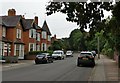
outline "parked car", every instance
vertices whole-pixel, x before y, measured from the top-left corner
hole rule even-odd
[[[53,59],[59,59],[60,60],[65,58],[65,55],[63,51],[61,50],[58,50],[54,51],[52,55]]]
[[[52,63],[53,61],[51,54],[50,56],[49,53],[41,53],[37,55],[35,59],[35,63],[37,64],[42,63]]]
[[[73,52],[70,50],[66,52],[66,57],[70,56],[73,57]]]
[[[96,51],[90,51],[92,52],[94,57],[96,56]]]
[[[86,51],[82,51],[78,57],[77,62],[77,66],[84,66],[82,65],[90,66],[94,67],[95,65],[95,59],[92,52]]]

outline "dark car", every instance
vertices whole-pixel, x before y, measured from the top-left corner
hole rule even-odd
[[[42,63],[52,63],[53,61],[51,54],[50,56],[49,53],[40,53],[42,54],[38,54],[35,59],[35,63],[37,64]]]
[[[82,51],[78,57],[77,62],[77,66],[90,66],[94,67],[95,65],[95,59],[92,52],[86,51]]]

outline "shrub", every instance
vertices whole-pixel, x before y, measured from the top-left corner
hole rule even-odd
[[[54,52],[52,51],[32,51],[27,54],[29,55],[36,55],[40,53],[49,53],[50,55]]]

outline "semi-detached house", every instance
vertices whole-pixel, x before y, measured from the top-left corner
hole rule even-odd
[[[6,56],[18,56],[19,59],[23,57],[24,55],[24,49],[23,34],[23,27],[22,20],[22,16],[18,15],[16,15],[16,13],[14,9],[10,9],[8,12],[8,16],[4,16],[0,17],[2,18],[2,27],[1,26],[0,28],[2,28],[2,47],[1,55]]]
[[[0,24],[0,55],[5,56],[18,56],[19,59],[24,59],[24,55],[31,51],[47,51],[49,46],[51,45],[51,33],[49,29],[46,20],[44,23],[42,28],[38,26],[38,18],[36,15],[34,19],[26,19],[22,16],[20,15],[16,15],[16,13],[15,9],[9,9],[8,14],[8,16],[1,16],[2,20],[2,22]]]

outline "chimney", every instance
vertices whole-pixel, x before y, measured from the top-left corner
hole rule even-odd
[[[15,9],[9,9],[8,12],[8,16],[15,16],[16,14],[16,13]]]
[[[38,17],[36,15],[34,19],[36,24],[38,25]]]
[[[56,35],[55,33],[54,38],[56,41]]]

